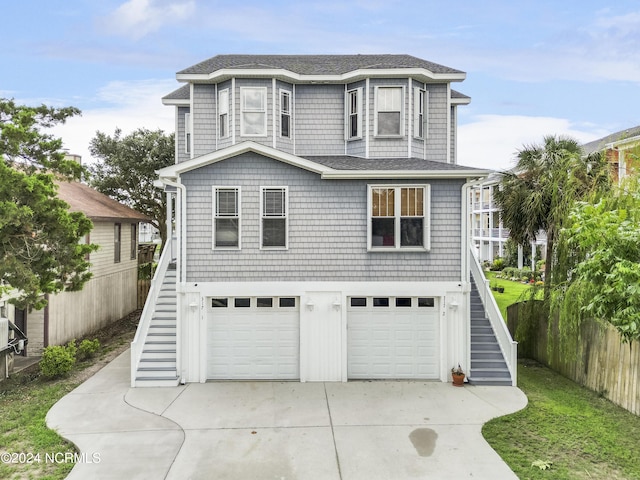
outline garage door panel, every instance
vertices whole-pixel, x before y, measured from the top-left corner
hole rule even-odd
[[[348,308],[348,378],[439,378],[439,316],[435,307],[429,308],[419,307],[418,298],[411,299],[410,306],[396,306],[396,301],[390,297],[387,307],[374,307],[371,296],[366,301],[366,307],[356,306]],[[398,305],[408,305],[408,302],[398,302]]]
[[[207,379],[299,379],[299,313],[298,309],[299,301],[296,300],[296,308],[278,308],[278,299],[274,298],[272,303],[275,307],[258,307],[255,298],[251,298],[250,307],[242,306],[235,307],[235,302],[230,299],[225,308],[211,308],[209,312],[207,332]]]

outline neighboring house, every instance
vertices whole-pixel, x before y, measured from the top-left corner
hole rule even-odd
[[[466,78],[464,72],[406,55],[220,55],[178,72],[177,79],[187,84],[162,99],[176,111],[176,164],[159,171],[159,181],[176,213],[175,237],[164,250],[132,348],[132,386],[170,385],[219,379],[268,379],[311,381],[345,381],[353,379],[425,379],[449,381],[452,366],[462,364],[472,381],[495,380],[510,385],[515,381],[514,346],[508,343],[508,367],[489,325],[473,333],[470,320],[474,303],[469,273],[472,268],[467,229],[469,185],[490,172],[456,164],[457,108],[471,100],[450,87]],[[486,353],[491,369],[473,361],[474,345]]]
[[[637,126],[614,133],[583,145],[584,153],[589,154],[598,151],[604,151],[608,161],[611,165],[612,176],[615,181],[619,181],[632,172],[637,172],[640,165],[640,126]]]
[[[26,334],[29,340],[26,352],[28,356],[39,356],[45,346],[59,345],[97,330],[114,321],[122,318],[137,308],[137,274],[138,223],[149,221],[147,217],[81,183],[75,182],[58,182],[58,197],[70,205],[70,210],[82,212],[93,221],[93,229],[83,241],[99,245],[99,249],[89,255],[92,277],[80,291],[48,295],[48,305],[43,309],[24,313],[16,323]]]
[[[509,237],[509,230],[502,225],[500,211],[493,198],[493,191],[499,188],[500,177],[499,173],[493,173],[482,182],[472,187],[470,197],[471,240],[479,260],[492,262],[495,258],[504,256],[506,243]],[[615,182],[619,181],[632,172],[637,172],[640,164],[640,125],[604,137],[582,145],[583,150],[586,155],[599,151],[603,151],[611,165],[611,174]],[[541,231],[538,235],[535,244],[531,244],[532,269],[535,265],[536,257],[536,247],[541,247],[543,259],[546,246],[546,233]],[[519,246],[519,267],[522,268],[522,247]]]
[[[499,173],[493,173],[481,182],[471,187],[469,200],[471,243],[480,262],[493,262],[496,258],[506,256],[506,245],[509,238],[509,229],[503,225],[500,213],[500,209],[495,200],[493,194],[499,187],[501,177]],[[545,257],[546,243],[546,232],[540,231],[536,237],[536,241],[531,243],[529,257],[531,262],[528,266],[534,269],[537,260]],[[522,246],[518,246],[518,268],[524,268],[524,252]],[[537,258],[536,253],[540,249],[542,254]]]

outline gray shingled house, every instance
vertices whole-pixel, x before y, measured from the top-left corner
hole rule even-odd
[[[176,109],[176,164],[159,171],[158,185],[164,188],[176,221],[172,239],[163,254],[132,349],[132,386],[167,385],[216,379],[266,379],[310,381],[345,381],[353,379],[428,379],[449,382],[451,366],[462,364],[473,381],[496,380],[489,370],[501,372],[498,381],[510,385],[515,382],[513,342],[497,341],[491,326],[477,334],[491,340],[492,368],[481,374],[480,363],[472,364],[473,337],[470,319],[474,310],[467,229],[468,184],[487,175],[487,171],[456,165],[457,108],[471,100],[450,86],[465,79],[464,72],[406,55],[220,55],[176,73],[183,87],[163,98],[163,103]]]

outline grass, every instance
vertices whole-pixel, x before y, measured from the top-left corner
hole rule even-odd
[[[496,272],[484,272],[487,279],[491,282],[497,282],[497,285],[504,287],[504,292],[502,293],[496,291],[492,291],[494,297],[505,321],[507,317],[506,309],[509,306],[520,301],[522,296],[530,287],[529,285],[504,279],[495,279]]]
[[[70,375],[62,379],[50,380],[41,376],[37,365],[14,375],[0,383],[0,478],[8,480],[57,480],[65,478],[74,466],[73,462],[65,461],[64,454],[77,452],[74,445],[61,438],[57,433],[47,428],[45,421],[47,412],[57,401],[72,390],[119,353],[124,350],[133,337],[138,319],[138,315],[131,315],[90,336],[100,340],[101,347],[95,358],[78,363]],[[7,454],[13,454],[15,462],[7,460]],[[21,458],[15,454],[24,454]]]
[[[483,427],[482,434],[520,479],[534,480],[543,479],[563,480],[586,479],[640,479],[640,418],[621,408],[595,393],[537,363],[530,361],[520,361],[518,375],[519,386],[529,398],[528,406],[520,412],[490,421]],[[542,466],[551,466],[544,470],[537,466],[533,466],[534,462]]]

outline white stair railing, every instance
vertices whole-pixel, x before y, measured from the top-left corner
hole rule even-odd
[[[158,265],[151,283],[150,289],[142,312],[137,330],[131,345],[131,386],[135,388],[135,382],[136,374],[140,361],[151,321],[162,285],[164,279],[170,263],[173,257],[172,252],[172,239],[168,239],[161,254]]]
[[[517,386],[517,342],[513,340],[491,291],[489,283],[472,248],[469,254],[471,259],[470,264],[471,274],[476,285],[487,316],[490,322],[508,368],[511,376],[513,386]]]

